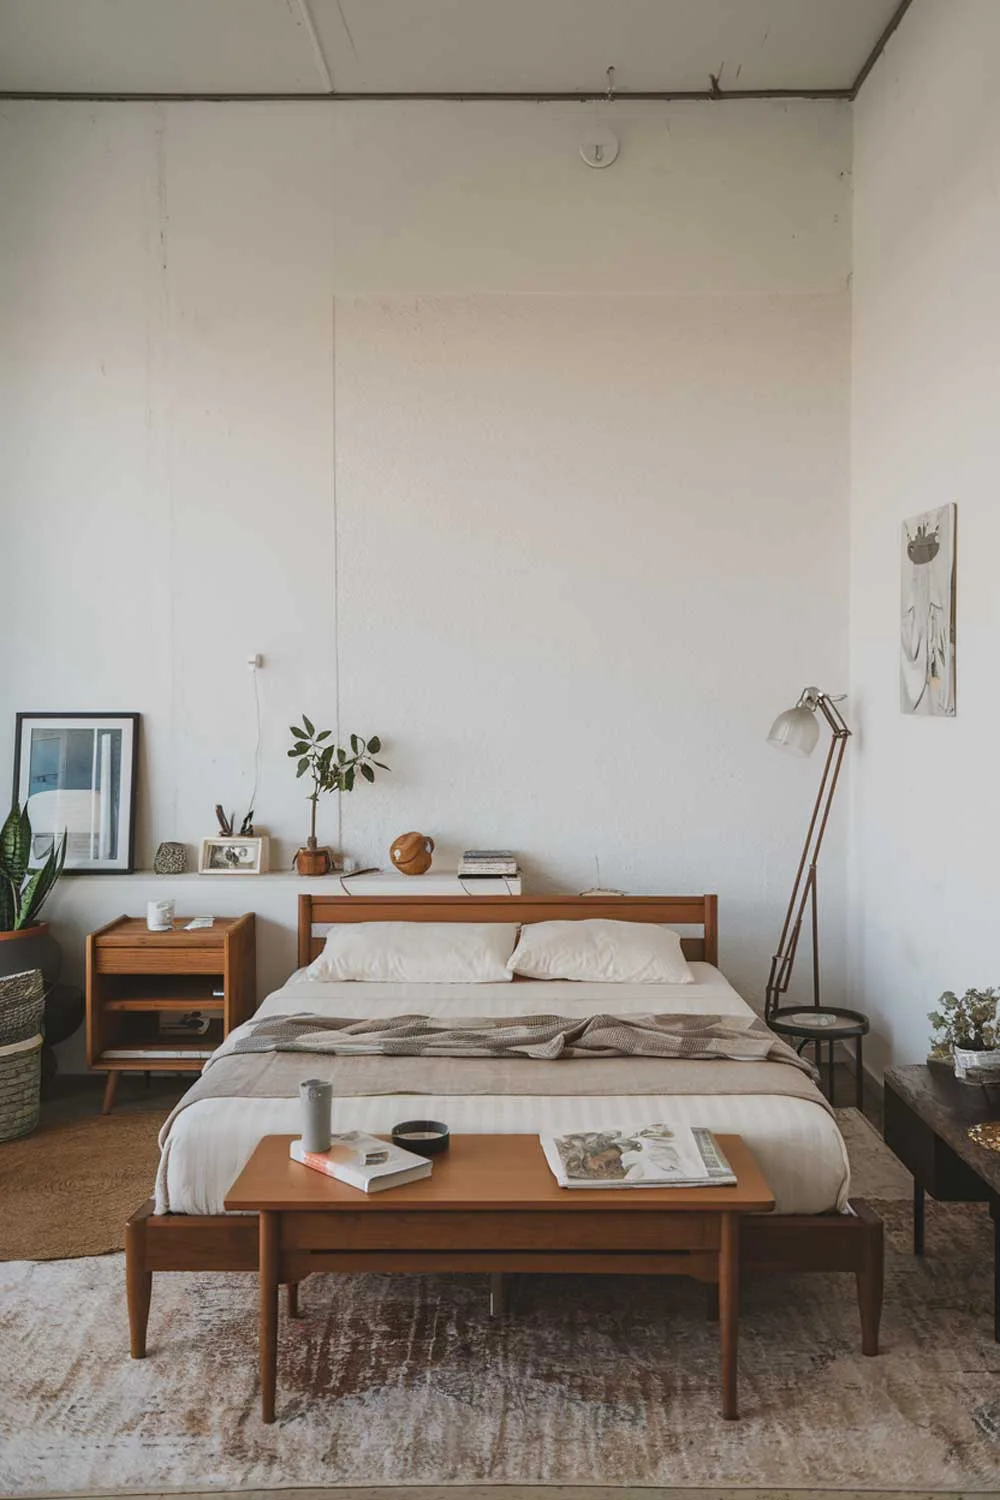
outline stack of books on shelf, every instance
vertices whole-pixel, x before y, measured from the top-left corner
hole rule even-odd
[[[656,1123],[629,1129],[609,1127],[605,1130],[539,1137],[545,1157],[560,1187],[573,1188],[715,1187],[736,1185],[737,1179],[709,1129]]]
[[[459,863],[458,876],[463,879],[490,878],[517,878],[520,873],[516,854],[507,850],[466,850]]]

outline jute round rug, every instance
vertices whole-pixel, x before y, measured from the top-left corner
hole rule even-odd
[[[0,1260],[46,1260],[98,1255],[123,1248],[125,1221],[151,1193],[158,1159],[157,1135],[167,1112],[161,1109],[90,1117],[43,1127],[30,1136],[0,1145]]]
[[[305,1321],[281,1324],[278,1421],[265,1429],[257,1410],[256,1284],[253,1276],[179,1274],[155,1279],[148,1360],[128,1361],[121,1256],[0,1266],[0,1366],[8,1376],[0,1409],[0,1490],[16,1493],[360,1485],[511,1483],[658,1486],[992,1491],[1000,1471],[1000,1349],[992,1339],[990,1222],[977,1206],[929,1206],[927,1258],[918,1262],[909,1252],[909,1180],[862,1120],[844,1120],[860,1189],[873,1188],[889,1234],[883,1355],[861,1357],[853,1279],[845,1276],[768,1277],[747,1282],[741,1333],[742,1421],[726,1424],[718,1418],[718,1338],[699,1289],[680,1279],[514,1277],[507,1320],[489,1322],[484,1277],[316,1276],[304,1286]]]

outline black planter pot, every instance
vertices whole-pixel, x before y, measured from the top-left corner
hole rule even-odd
[[[70,1038],[82,1024],[86,1012],[82,989],[72,985],[59,983],[46,993],[43,1022],[44,1045],[42,1051],[42,1084],[49,1084],[58,1071],[54,1047]]]
[[[40,923],[32,927],[12,932],[0,932],[0,978],[34,969],[41,969],[46,990],[50,989],[57,983],[62,967],[62,952],[59,944],[51,934],[48,923]]]

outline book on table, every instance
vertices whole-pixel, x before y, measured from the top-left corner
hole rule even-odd
[[[427,1177],[432,1173],[432,1161],[361,1131],[350,1131],[332,1135],[330,1148],[323,1152],[307,1152],[300,1137],[290,1143],[290,1157],[299,1163],[367,1193],[379,1192]]]
[[[602,1130],[540,1136],[540,1142],[548,1164],[560,1187],[601,1189],[618,1188],[723,1186],[736,1185],[737,1178],[710,1131],[700,1127],[654,1123],[630,1129],[611,1127]]]

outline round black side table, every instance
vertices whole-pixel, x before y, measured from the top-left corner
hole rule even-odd
[[[856,1108],[863,1110],[863,1038],[870,1030],[869,1018],[862,1013],[841,1007],[780,1007],[765,1022],[775,1033],[798,1042],[797,1049],[800,1053],[807,1044],[814,1043],[817,1068],[822,1069],[822,1044],[827,1043],[826,1078],[826,1094],[832,1105],[834,1096],[834,1042],[855,1039],[856,1091]]]

